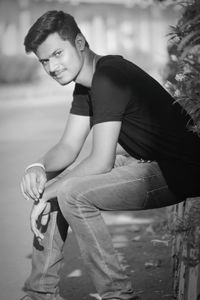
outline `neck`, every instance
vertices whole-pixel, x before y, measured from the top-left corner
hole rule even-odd
[[[81,70],[78,76],[75,81],[75,82],[87,87],[91,87],[93,77],[95,70],[96,64],[98,60],[101,56],[98,55],[89,49],[88,49],[84,52],[83,57],[83,65]]]

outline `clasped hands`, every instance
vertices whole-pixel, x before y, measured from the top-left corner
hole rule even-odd
[[[38,225],[39,220],[40,218],[40,223],[43,227],[44,226],[46,225],[49,219],[50,208],[50,204],[46,198],[45,197],[45,188],[47,180],[46,173],[44,169],[38,166],[34,166],[36,167],[32,167],[26,171],[22,179],[20,187],[23,195],[26,200],[32,200],[34,201],[30,216],[30,223],[31,229],[35,236],[40,240],[44,238],[43,234],[40,231]]]

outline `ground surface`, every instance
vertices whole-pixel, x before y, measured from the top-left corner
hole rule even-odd
[[[68,111],[70,99],[70,89],[59,92],[51,85],[45,90],[40,91],[36,84],[33,89],[29,87],[23,88],[15,87],[9,88],[1,87],[0,106],[0,158],[1,174],[0,181],[1,199],[0,222],[1,249],[0,254],[0,300],[12,300],[19,299],[23,294],[22,288],[24,281],[30,272],[32,235],[29,228],[29,212],[32,204],[25,201],[20,194],[19,183],[25,166],[36,159],[48,149],[52,144],[56,142],[62,131]],[[115,214],[105,213],[104,217],[108,225],[116,248],[123,264],[131,278],[135,288],[142,300],[151,300],[172,299],[171,290],[170,248],[167,244],[168,238],[160,229],[160,222],[165,216],[165,209],[142,212],[120,213]],[[99,298],[87,274],[81,260],[78,248],[72,233],[70,231],[65,249],[65,264],[61,274],[61,293],[70,300],[91,299]],[[89,141],[83,152],[82,156],[86,153],[89,146]]]

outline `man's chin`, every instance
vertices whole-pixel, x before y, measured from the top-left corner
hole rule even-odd
[[[70,83],[68,82],[61,82],[59,81],[58,83],[63,86],[65,86],[66,85]]]
[[[54,80],[56,80],[59,84],[63,86],[68,84],[73,80],[68,81],[70,80],[65,80],[62,78],[54,78]]]

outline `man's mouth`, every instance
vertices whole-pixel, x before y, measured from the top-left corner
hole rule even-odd
[[[61,78],[63,74],[63,71],[59,72],[58,72],[53,75],[54,78],[57,79]]]

